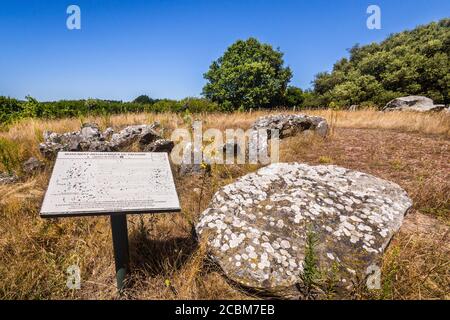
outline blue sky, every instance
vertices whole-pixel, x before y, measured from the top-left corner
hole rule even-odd
[[[148,94],[155,98],[182,98],[188,96],[199,96],[205,82],[202,76],[212,61],[218,58],[228,46],[238,39],[244,39],[252,36],[281,49],[285,54],[285,63],[292,68],[294,75],[291,84],[307,89],[315,74],[321,71],[330,70],[334,62],[347,54],[346,49],[357,43],[363,44],[383,40],[387,35],[450,16],[450,0],[391,0],[387,1],[341,0],[291,1],[273,0],[182,0],[137,1],[99,0],[46,1],[42,0],[0,0],[0,95],[22,98],[29,94],[41,101],[63,99],[96,98],[130,100],[140,94]],[[370,30],[366,28],[367,7],[373,3],[381,7],[382,30]],[[75,4],[81,8],[81,30],[68,30],[66,26],[67,6]]]

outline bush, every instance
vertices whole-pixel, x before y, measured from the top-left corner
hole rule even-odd
[[[215,112],[220,111],[220,108],[218,104],[207,99],[201,98],[186,98],[180,101],[180,103],[184,106],[182,107],[192,113],[209,112]]]
[[[158,101],[152,105],[151,106],[148,111],[155,112],[177,112],[182,111],[183,106],[179,101],[167,99],[163,99]]]
[[[5,138],[0,137],[0,171],[6,171],[7,173],[11,173],[19,168],[20,164],[19,154],[20,152],[18,144],[17,144],[12,141],[8,140]]]
[[[385,41],[364,46],[356,45],[349,50],[350,58],[341,59],[335,64],[331,73],[323,72],[316,75],[314,82],[315,103],[325,106],[334,101],[341,106],[366,103],[382,106],[392,99],[397,97],[409,95],[422,95],[430,97],[438,104],[450,104],[450,98],[450,19],[443,20],[418,27],[410,31],[406,31],[391,35]]]
[[[144,104],[152,104],[156,102],[155,100],[150,98],[149,96],[145,95],[141,95],[139,96],[133,100],[133,103]]]
[[[284,105],[287,107],[291,108],[296,107],[300,107],[302,106],[305,99],[302,89],[293,86],[289,86],[286,91],[284,99]]]
[[[21,114],[24,109],[24,104],[21,102],[15,99],[7,97],[1,96],[0,97],[0,124],[7,124],[11,122],[15,119],[20,118]]]
[[[261,43],[254,38],[250,38],[244,41],[240,40],[231,45],[226,51],[223,56],[212,63],[209,69],[204,75],[207,82],[203,89],[203,95],[207,98],[219,104],[222,108],[227,110],[232,109],[248,110],[251,108],[265,108],[276,107],[282,101],[288,83],[292,77],[292,73],[289,67],[284,67],[283,54],[278,50],[274,50],[271,45]]]

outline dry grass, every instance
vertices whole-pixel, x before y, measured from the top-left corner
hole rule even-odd
[[[380,112],[373,110],[362,110],[353,112],[345,111],[319,110],[321,111],[312,111],[307,113],[326,117],[330,122],[333,113],[336,118],[335,123],[336,127],[345,128],[383,129],[386,129],[407,132],[414,132],[428,134],[437,134],[450,137],[450,118],[448,114],[443,112],[435,113],[397,112]]]
[[[367,172],[398,183],[408,191],[414,202],[413,212],[407,218],[403,229],[394,239],[385,256],[383,270],[383,290],[365,298],[406,299],[450,299],[449,251],[447,247],[450,216],[450,151],[450,117],[444,114],[384,113],[369,111],[346,112],[320,110],[306,113],[324,116],[333,124],[333,134],[325,140],[314,137],[297,136],[283,140],[280,153],[282,161],[298,161],[312,164],[331,163]],[[0,188],[0,299],[53,299],[60,298],[113,299],[120,298],[116,295],[109,219],[105,217],[44,220],[38,217],[39,208],[50,174],[48,170],[33,177],[24,177],[20,183]],[[216,190],[240,176],[258,168],[250,165],[214,166],[211,178],[175,176],[183,211],[179,214],[129,216],[129,226],[132,272],[129,278],[129,288],[121,298],[132,299],[249,299],[256,298],[227,282],[216,267],[208,262],[204,245],[196,243],[192,233],[192,227]],[[159,121],[165,129],[167,137],[174,128],[189,126],[191,120],[202,119],[204,128],[248,128],[255,119],[267,112],[246,113],[194,115],[189,120],[176,114],[132,114],[83,119],[41,120],[27,120],[15,125],[5,132],[0,132],[0,137],[17,144],[19,159],[24,160],[31,155],[41,158],[37,146],[44,130],[64,132],[78,129],[81,121],[94,121],[104,127],[111,125],[117,129],[130,124]],[[81,290],[69,290],[66,286],[66,268],[74,263],[81,267],[82,285]]]

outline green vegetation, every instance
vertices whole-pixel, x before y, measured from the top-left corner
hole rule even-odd
[[[194,113],[203,112],[214,112],[220,110],[219,106],[215,103],[203,98],[186,98],[180,101],[167,99],[157,100],[152,99],[141,96],[137,98],[132,102],[113,101],[96,99],[78,100],[63,100],[52,102],[40,102],[28,95],[25,101],[21,101],[11,98],[0,96],[0,126],[5,125],[24,118],[39,118],[52,119],[68,117],[84,117],[90,115],[95,115],[106,116],[112,114],[130,113],[139,112],[190,112]]]
[[[222,56],[212,63],[208,71],[204,74],[204,78],[208,81],[203,90],[204,96],[217,103],[227,110],[248,110],[251,108],[264,108],[281,106],[288,83],[292,76],[292,73],[289,67],[284,67],[283,54],[278,50],[274,50],[270,44],[263,44],[254,38],[250,38],[244,41],[239,40],[230,46]]]
[[[2,137],[0,137],[0,170],[6,171],[7,173],[11,173],[17,169],[20,165],[19,152],[19,145],[12,141]]]
[[[300,107],[302,106],[305,99],[305,94],[302,89],[293,86],[289,86],[286,91],[284,98],[284,106],[291,108],[294,107]]]
[[[320,272],[318,264],[318,259],[316,249],[318,241],[317,236],[311,226],[308,231],[306,236],[305,253],[305,257],[303,263],[303,271],[301,275],[301,278],[305,287],[307,295],[311,294],[313,289],[318,283],[320,280]]]
[[[156,101],[155,100],[151,98],[147,95],[141,95],[139,96],[133,100],[133,103],[146,104],[152,104]]]
[[[324,72],[317,75],[314,81],[314,92],[306,100],[304,104],[310,107],[328,106],[332,103],[338,106],[349,106],[355,104],[381,106],[393,98],[408,95],[423,95],[431,98],[437,103],[446,104],[450,103],[450,19],[443,20],[392,35],[382,42],[363,46],[356,45],[349,50],[350,57],[341,59],[335,64],[331,73]]]

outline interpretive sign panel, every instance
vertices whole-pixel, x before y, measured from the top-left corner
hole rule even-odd
[[[117,214],[180,211],[180,206],[169,162],[167,153],[123,152],[59,152],[56,161],[46,194],[40,212],[42,217],[54,217],[96,215],[112,215]]]

